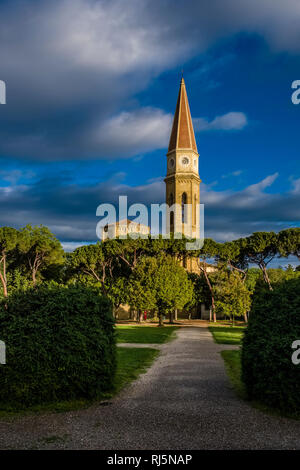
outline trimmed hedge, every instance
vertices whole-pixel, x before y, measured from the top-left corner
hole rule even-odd
[[[0,304],[0,339],[6,343],[6,365],[0,366],[0,402],[20,407],[43,403],[83,398],[93,399],[100,397],[102,393],[112,388],[116,367],[116,350],[114,326],[110,301],[99,294],[99,291],[81,286],[62,287],[57,285],[48,287],[43,286],[30,289],[25,292],[18,291]]]
[[[300,340],[300,279],[292,279],[275,285],[274,291],[260,290],[255,292],[249,319],[249,324],[242,343],[242,379],[245,383],[249,398],[254,399],[287,413],[300,414],[300,365],[293,365],[291,358],[294,351],[291,346],[294,340]]]

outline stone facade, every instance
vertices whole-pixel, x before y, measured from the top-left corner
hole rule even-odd
[[[186,90],[184,79],[182,78],[176,107],[167,155],[167,174],[165,179],[166,189],[166,203],[171,209],[168,228],[171,233],[182,233],[187,236],[199,238],[200,234],[200,180],[198,168],[198,163],[199,155],[197,149],[192,122]]]
[[[147,238],[150,233],[150,227],[127,219],[125,219],[115,223],[104,226],[102,230],[102,240],[105,241],[105,240],[119,237],[122,238],[122,237],[127,238],[128,235],[138,234],[141,237]]]

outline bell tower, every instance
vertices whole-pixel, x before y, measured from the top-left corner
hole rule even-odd
[[[200,236],[200,212],[198,215],[200,200],[200,180],[198,168],[198,163],[199,155],[197,149],[186,89],[183,77],[181,81],[168,149],[167,158],[167,174],[165,179],[166,189],[166,203],[171,208],[176,202],[175,210],[170,212],[170,223],[168,229],[173,233],[180,233],[195,238]]]

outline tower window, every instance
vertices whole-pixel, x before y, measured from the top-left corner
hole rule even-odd
[[[172,192],[169,197],[169,208],[171,208],[174,203],[174,197]],[[174,224],[174,214],[173,209],[170,213],[170,225],[173,226]]]
[[[186,223],[186,215],[185,206],[187,203],[187,197],[186,193],[183,193],[182,196],[181,206],[182,212],[182,223]]]

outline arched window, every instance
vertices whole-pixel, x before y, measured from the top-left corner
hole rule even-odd
[[[185,223],[186,222],[185,205],[186,203],[187,205],[187,197],[186,193],[183,193],[182,196],[181,204],[182,216],[182,223]]]
[[[174,203],[174,199],[173,194],[172,192],[169,197],[169,208],[171,208]],[[174,224],[174,213],[173,209],[170,213],[170,225],[173,226]]]

